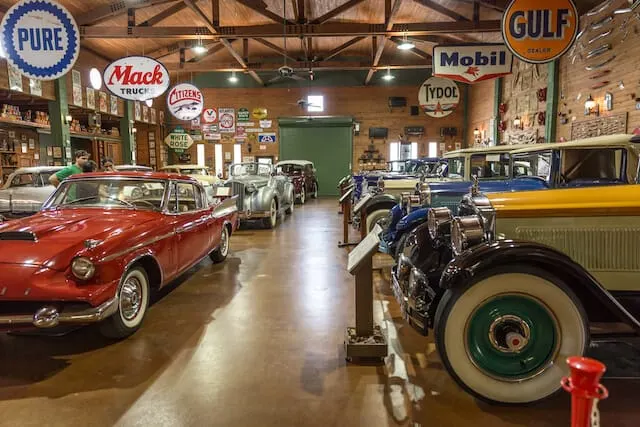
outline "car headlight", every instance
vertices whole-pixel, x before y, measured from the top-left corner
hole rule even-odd
[[[409,276],[408,289],[410,295],[415,296],[416,290],[424,289],[428,282],[426,275],[422,271],[415,267],[413,267]]]
[[[453,219],[451,227],[451,241],[452,249],[455,255],[459,255],[468,248],[480,243],[484,240],[484,230],[482,222],[478,216],[474,215],[475,216],[457,217]]]
[[[256,191],[257,189],[257,187],[253,184],[249,184],[246,186],[246,190],[248,193],[252,193]]]
[[[93,277],[95,273],[95,266],[92,261],[85,257],[77,257],[72,261],[71,270],[75,277],[82,280],[87,280]]]
[[[451,212],[448,208],[444,207],[439,207],[435,208],[431,208],[428,213],[427,224],[429,235],[434,241],[438,236],[442,225],[448,223],[452,220],[452,216]]]

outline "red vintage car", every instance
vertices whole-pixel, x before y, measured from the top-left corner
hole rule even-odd
[[[305,160],[287,160],[276,163],[275,167],[278,172],[287,176],[290,178],[294,186],[294,192],[296,200],[301,204],[304,204],[309,197],[313,198],[317,198],[318,194],[318,184],[316,176],[316,170],[312,162]]]
[[[74,175],[63,182],[44,204],[42,210],[33,216],[0,225],[0,329],[7,330],[30,328],[52,328],[58,326],[99,322],[101,333],[112,338],[123,338],[133,333],[139,328],[148,309],[150,292],[160,288],[208,255],[215,262],[222,262],[227,257],[230,237],[237,227],[238,215],[234,198],[218,197],[195,180],[182,175],[150,172],[110,172]]]

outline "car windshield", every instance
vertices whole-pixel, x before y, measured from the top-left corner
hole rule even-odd
[[[180,171],[181,174],[190,175],[209,175],[208,170],[205,168],[181,168]]]
[[[464,178],[465,172],[465,157],[456,157],[454,158],[448,158],[448,176],[454,178]]]
[[[481,154],[475,154],[471,156],[471,165],[470,176],[476,176],[480,179],[506,179],[509,175],[509,162],[510,158],[508,153],[485,153]]]
[[[387,162],[389,172],[406,172],[407,170],[407,163],[409,163],[405,160],[401,160],[403,161],[393,161]]]
[[[271,165],[267,164],[257,163],[243,163],[241,164],[235,164],[231,166],[231,176],[259,175],[266,176],[271,176]]]
[[[549,182],[551,170],[551,162],[552,154],[550,150],[530,153],[518,154],[513,157],[513,177],[536,176]]]
[[[161,210],[166,186],[166,182],[161,180],[123,179],[119,178],[89,179],[75,179],[63,182],[57,189],[46,208],[85,207],[103,208],[112,207],[122,207],[152,210]]]
[[[286,163],[284,164],[280,164],[279,163],[278,168],[280,168],[281,172],[285,174],[299,174],[303,173],[304,169],[304,166],[302,165]]]

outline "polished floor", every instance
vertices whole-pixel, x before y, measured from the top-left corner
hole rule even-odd
[[[390,340],[390,355],[383,365],[354,365],[346,363],[342,346],[344,327],[354,324],[354,282],[346,271],[347,250],[336,248],[341,236],[341,221],[335,200],[311,200],[273,231],[256,229],[242,230],[232,237],[232,252],[224,264],[214,266],[207,258],[156,297],[140,331],[125,341],[114,343],[99,338],[92,326],[58,337],[0,336],[0,425],[5,426],[368,426],[563,426],[570,426],[570,398],[564,393],[533,407],[493,407],[478,402],[461,391],[444,371],[431,340],[418,335],[402,322],[384,274],[376,278],[375,314]],[[606,379],[611,397],[600,404],[603,426],[640,426],[640,381],[636,379]]]

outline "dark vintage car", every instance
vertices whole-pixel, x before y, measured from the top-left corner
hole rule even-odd
[[[135,332],[141,325],[149,306],[150,293],[162,287],[207,256],[215,262],[221,262],[227,257],[230,237],[238,224],[238,215],[234,197],[210,204],[200,183],[191,177],[164,173],[108,172],[75,175],[65,179],[44,204],[41,211],[30,217],[8,222],[0,226],[0,330],[14,330],[28,328],[50,329],[58,326],[100,323],[100,331],[107,337],[123,338]]]
[[[281,174],[288,176],[294,185],[294,192],[296,200],[301,204],[304,204],[308,198],[317,198],[318,194],[318,182],[315,174],[316,170],[312,162],[305,160],[288,160],[282,161],[275,164],[276,171]]]
[[[415,231],[428,233],[422,244],[430,244],[432,250],[420,269],[404,262],[422,236],[413,232],[393,276],[393,290],[402,308],[403,317],[423,335],[433,328],[436,345],[444,366],[461,387],[480,399],[492,402],[522,404],[544,399],[559,390],[561,377],[568,374],[567,356],[582,356],[590,344],[590,326],[598,323],[600,333],[620,331],[624,323],[629,332],[640,333],[640,262],[637,255],[640,238],[640,185],[622,185],[605,188],[578,188],[508,193],[483,194],[476,190],[464,197],[455,215],[446,207],[431,209],[427,223]]]

